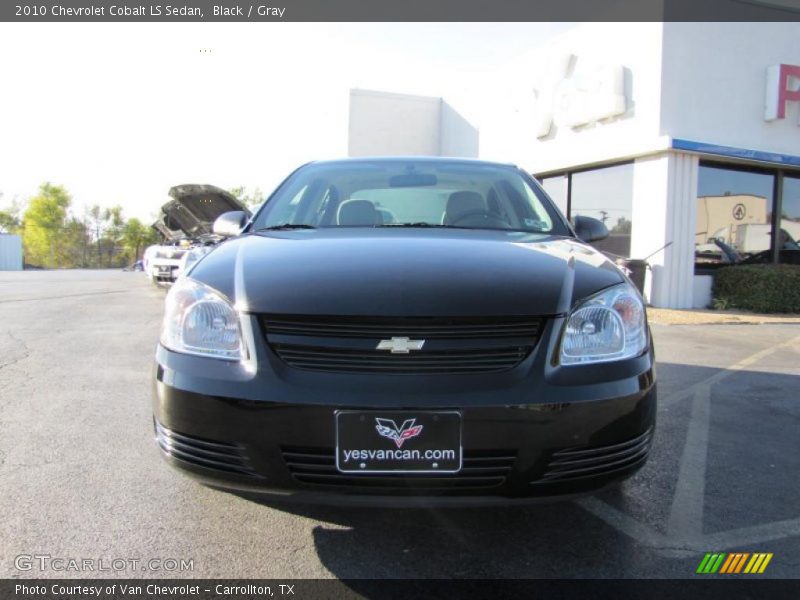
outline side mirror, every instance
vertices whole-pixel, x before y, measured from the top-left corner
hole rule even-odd
[[[230,211],[222,214],[214,221],[212,230],[214,234],[224,237],[233,237],[239,235],[247,221],[247,214],[243,211]]]
[[[576,215],[573,220],[573,226],[578,237],[583,241],[587,243],[602,240],[608,237],[609,233],[607,228],[602,221],[587,216]]]

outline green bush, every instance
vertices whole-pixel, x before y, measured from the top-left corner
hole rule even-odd
[[[715,273],[713,289],[713,308],[736,308],[765,313],[800,313],[800,265],[741,265],[722,268]]]

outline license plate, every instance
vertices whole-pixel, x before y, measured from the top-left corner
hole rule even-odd
[[[461,430],[461,414],[455,411],[337,411],[335,415],[336,425],[336,468],[342,473],[407,473],[412,474],[435,473],[457,473],[462,465]]]

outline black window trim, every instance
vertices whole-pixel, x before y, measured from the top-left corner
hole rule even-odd
[[[572,215],[572,175],[593,171],[600,171],[604,169],[635,164],[635,159],[629,159],[627,160],[617,161],[563,170],[547,172],[540,174],[534,175],[535,179],[542,185],[544,179],[562,176],[567,178],[566,212],[565,216],[571,223]]]
[[[792,169],[788,170],[781,167],[756,165],[747,163],[732,162],[700,158],[698,167],[707,167],[766,175],[771,175],[773,179],[772,192],[773,196],[770,239],[771,264],[778,264],[780,260],[780,249],[778,245],[780,226],[780,218],[783,207],[783,185],[785,177],[796,178],[800,177],[800,170]],[[698,274],[696,267],[694,274]]]
[[[513,164],[495,163],[488,161],[476,161],[479,165],[490,166],[500,169],[507,169],[515,173],[522,178],[525,183],[530,186],[534,194],[542,204],[552,221],[553,229],[546,235],[575,237],[575,233],[568,219],[562,219],[558,208],[541,187],[538,179],[527,171]],[[252,232],[257,225],[272,208],[271,201],[279,195],[286,187],[290,185],[301,171],[327,161],[312,161],[303,164],[290,173],[269,195],[245,225],[242,231],[246,233]],[[346,162],[370,162],[369,158],[363,159],[351,159]],[[395,157],[386,161],[390,163],[394,160],[403,161],[405,157]],[[425,160],[431,157],[410,157],[411,160]],[[445,157],[431,162],[449,162]],[[458,159],[452,159],[454,163],[463,162]],[[556,231],[560,227],[565,231]],[[378,159],[382,162],[387,159]]]
[[[773,176],[773,199],[771,220],[770,247],[772,259],[772,264],[778,264],[780,260],[780,249],[778,245],[778,237],[780,229],[780,218],[783,208],[783,200],[784,178],[800,178],[800,169],[788,168],[784,166],[754,164],[737,160],[727,160],[716,158],[706,158],[700,157],[698,167],[707,167],[769,175]],[[606,168],[636,163],[635,159],[631,159],[576,168],[544,172],[533,176],[542,186],[545,179],[557,177],[566,177],[566,218],[571,221],[572,217],[572,175],[590,171],[598,171]],[[694,274],[698,274],[696,266]]]

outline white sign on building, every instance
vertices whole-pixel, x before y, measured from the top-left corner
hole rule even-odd
[[[624,114],[627,110],[627,102],[625,92],[625,74],[623,66],[604,64],[582,57],[570,55],[556,58],[548,62],[549,69],[544,72],[534,88],[535,116],[535,133],[537,138],[548,137],[553,131],[553,126],[560,127],[577,128],[596,124]]]

